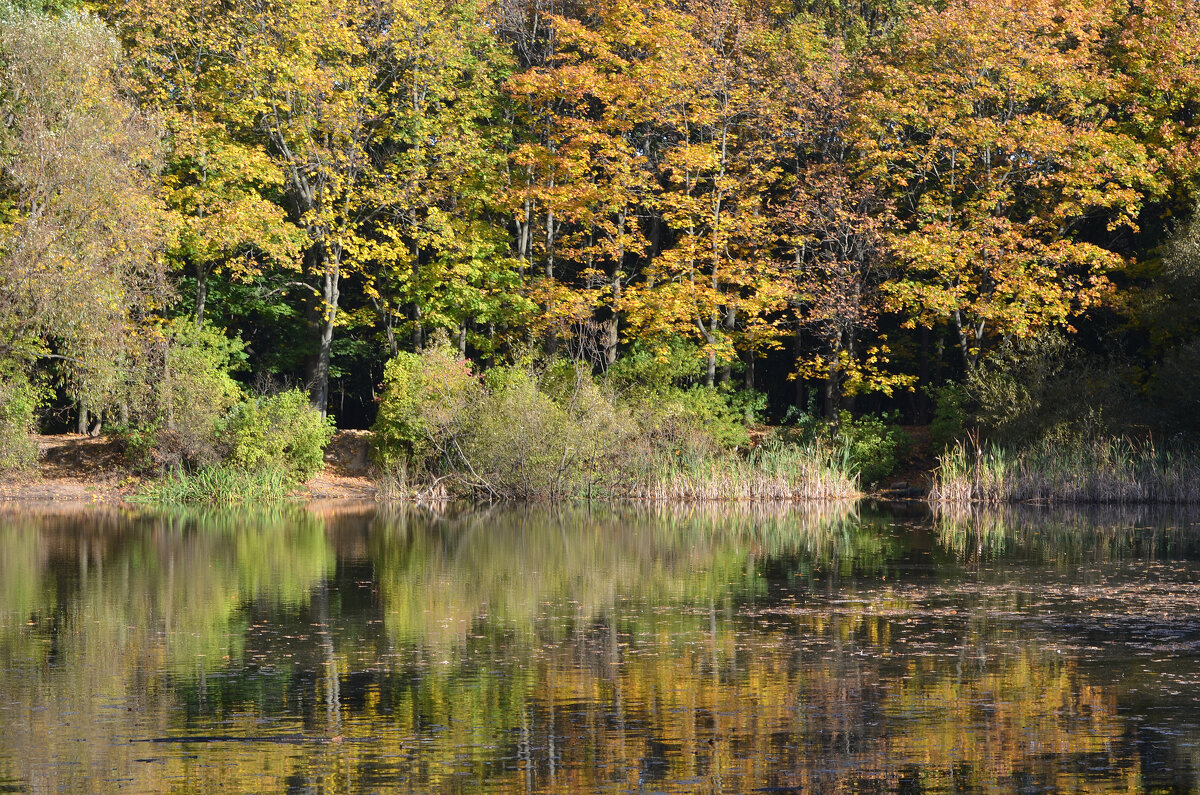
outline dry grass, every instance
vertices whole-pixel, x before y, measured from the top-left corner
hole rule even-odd
[[[938,503],[977,503],[994,504],[1018,502],[1128,504],[1137,503],[1200,504],[1200,457],[1188,450],[1159,448],[1149,441],[1102,437],[1068,442],[1046,441],[1019,453],[977,442],[959,443],[940,458],[929,500]]]
[[[630,483],[617,489],[618,496],[639,500],[702,502],[733,501],[765,502],[770,501],[819,501],[851,499],[859,495],[857,480],[846,465],[828,453],[815,448],[787,446],[754,450],[744,457],[731,454],[719,457],[707,457],[688,462],[659,461],[633,476]]]

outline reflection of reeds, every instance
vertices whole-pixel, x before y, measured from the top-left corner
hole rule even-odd
[[[992,445],[959,442],[941,457],[929,498],[936,503],[972,503],[1042,502],[1126,504],[1133,503],[1200,503],[1200,458],[1191,452],[1157,447],[1151,442],[1139,442],[1123,437],[1080,440],[1067,443],[1043,442],[1017,454]]]
[[[934,525],[939,544],[961,560],[980,560],[1015,553],[1049,562],[1098,561],[1200,554],[1199,514],[1192,508],[1159,504],[1133,504],[1116,506],[1088,505],[1057,506],[1052,508],[1026,505],[993,505],[941,503],[934,506]]]
[[[745,457],[732,455],[716,458],[706,457],[691,461],[655,461],[633,477],[631,482],[617,493],[626,498],[656,501],[817,501],[850,499],[859,495],[856,480],[845,463],[818,449],[793,446],[758,448]]]

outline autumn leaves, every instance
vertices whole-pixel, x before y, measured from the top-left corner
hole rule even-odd
[[[921,327],[955,342],[962,365],[971,368],[992,342],[1064,326],[1111,294],[1110,274],[1145,248],[1137,236],[1188,205],[1200,169],[1196,116],[1200,87],[1195,50],[1200,12],[1187,0],[1153,0],[1133,6],[1106,0],[958,0],[939,6],[863,3],[853,11],[790,3],[739,5],[725,0],[621,3],[547,0],[257,0],[234,3],[134,0],[99,5],[126,47],[126,83],[167,132],[160,195],[168,211],[168,253],[199,319],[213,312],[244,333],[265,318],[302,318],[306,338],[285,327],[277,334],[304,355],[315,402],[324,407],[339,350],[368,345],[375,353],[355,360],[376,372],[383,359],[446,328],[461,350],[487,362],[529,345],[590,356],[603,369],[635,342],[652,349],[686,340],[707,363],[705,381],[723,380],[735,365],[752,383],[755,363],[769,352],[795,379],[824,382],[830,410],[843,395],[910,387],[917,369],[908,329]],[[213,284],[254,286],[254,312],[209,289]]]

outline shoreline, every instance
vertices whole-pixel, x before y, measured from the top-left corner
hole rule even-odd
[[[93,437],[77,434],[36,435],[38,450],[37,470],[0,479],[0,505],[76,505],[143,506],[147,504],[136,500],[137,494],[151,479],[132,474],[116,441],[110,437]],[[324,470],[301,487],[294,496],[297,501],[308,503],[328,501],[378,501],[378,486],[366,473],[366,432],[340,431],[326,453]]]
[[[14,475],[0,480],[0,506],[84,506],[95,505],[142,507],[151,504],[137,499],[139,492],[153,479],[132,473],[116,438],[103,436],[95,437],[77,434],[36,435],[39,454],[37,469],[28,473]],[[381,503],[379,484],[369,476],[368,461],[369,431],[342,430],[337,432],[326,451],[324,470],[299,488],[291,497],[295,502],[309,504],[336,502]],[[878,488],[858,495],[853,500],[873,499],[896,502],[929,504],[924,497],[913,494],[898,494],[894,488]],[[911,468],[896,475],[907,480],[891,483],[906,488],[924,479],[926,473]],[[764,502],[759,500],[728,499],[724,500],[681,500],[677,502],[740,503]],[[825,500],[766,500],[783,504],[813,503]]]

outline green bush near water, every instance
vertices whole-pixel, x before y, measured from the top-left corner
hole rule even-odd
[[[799,445],[829,451],[840,459],[840,466],[847,471],[854,473],[863,485],[877,484],[893,472],[908,450],[912,440],[898,427],[896,415],[866,415],[856,418],[843,409],[836,422],[801,413],[797,416],[793,425],[778,429],[775,433],[777,439]]]
[[[333,433],[333,422],[310,407],[307,395],[297,388],[271,395],[247,397],[231,375],[245,360],[244,343],[210,326],[177,319],[167,326],[167,375],[159,388],[156,412],[116,431],[124,442],[127,456],[136,468],[157,475],[159,480],[147,489],[146,497],[155,501],[193,503],[229,503],[244,500],[278,500],[323,468],[323,453]]]
[[[156,469],[209,466],[218,463],[224,456],[220,438],[220,425],[231,409],[243,399],[243,390],[231,375],[245,363],[245,345],[240,339],[227,337],[223,331],[207,324],[199,326],[189,319],[181,318],[171,322],[165,330],[167,339],[165,375],[159,388],[158,413],[130,429],[149,437],[143,443],[147,457],[143,462]]]
[[[756,394],[678,384],[680,370],[676,363],[632,355],[628,366],[600,381],[585,367],[569,361],[493,368],[479,378],[444,339],[421,354],[400,354],[388,366],[375,433],[375,454],[391,491],[425,498],[453,493],[491,498],[562,499],[593,497],[702,500],[739,499],[805,499],[816,495],[846,497],[855,492],[855,478],[818,444],[775,444],[770,451],[751,450],[749,430],[763,404]]]
[[[292,389],[275,395],[252,398],[239,403],[222,422],[221,436],[228,450],[225,461],[248,472],[283,471],[296,480],[305,480],[320,472],[324,463],[323,453],[334,432],[333,419],[321,415],[310,406],[307,394],[298,389]]]
[[[482,396],[482,387],[469,362],[459,356],[445,338],[436,341],[422,354],[401,352],[386,363],[383,380],[383,394],[374,428],[374,454],[378,463],[386,470],[394,468],[402,463],[416,474],[427,471],[436,464],[436,459],[447,456],[447,449],[461,432],[468,419],[468,410]]]
[[[637,345],[616,363],[607,374],[606,383],[633,414],[643,429],[663,437],[664,446],[698,451],[705,447],[709,453],[719,450],[738,448],[747,451],[751,442],[749,429],[760,421],[766,405],[766,395],[749,390],[737,390],[726,384],[711,388],[700,385],[703,363],[690,348],[677,344],[666,346],[665,351],[653,352]]]

